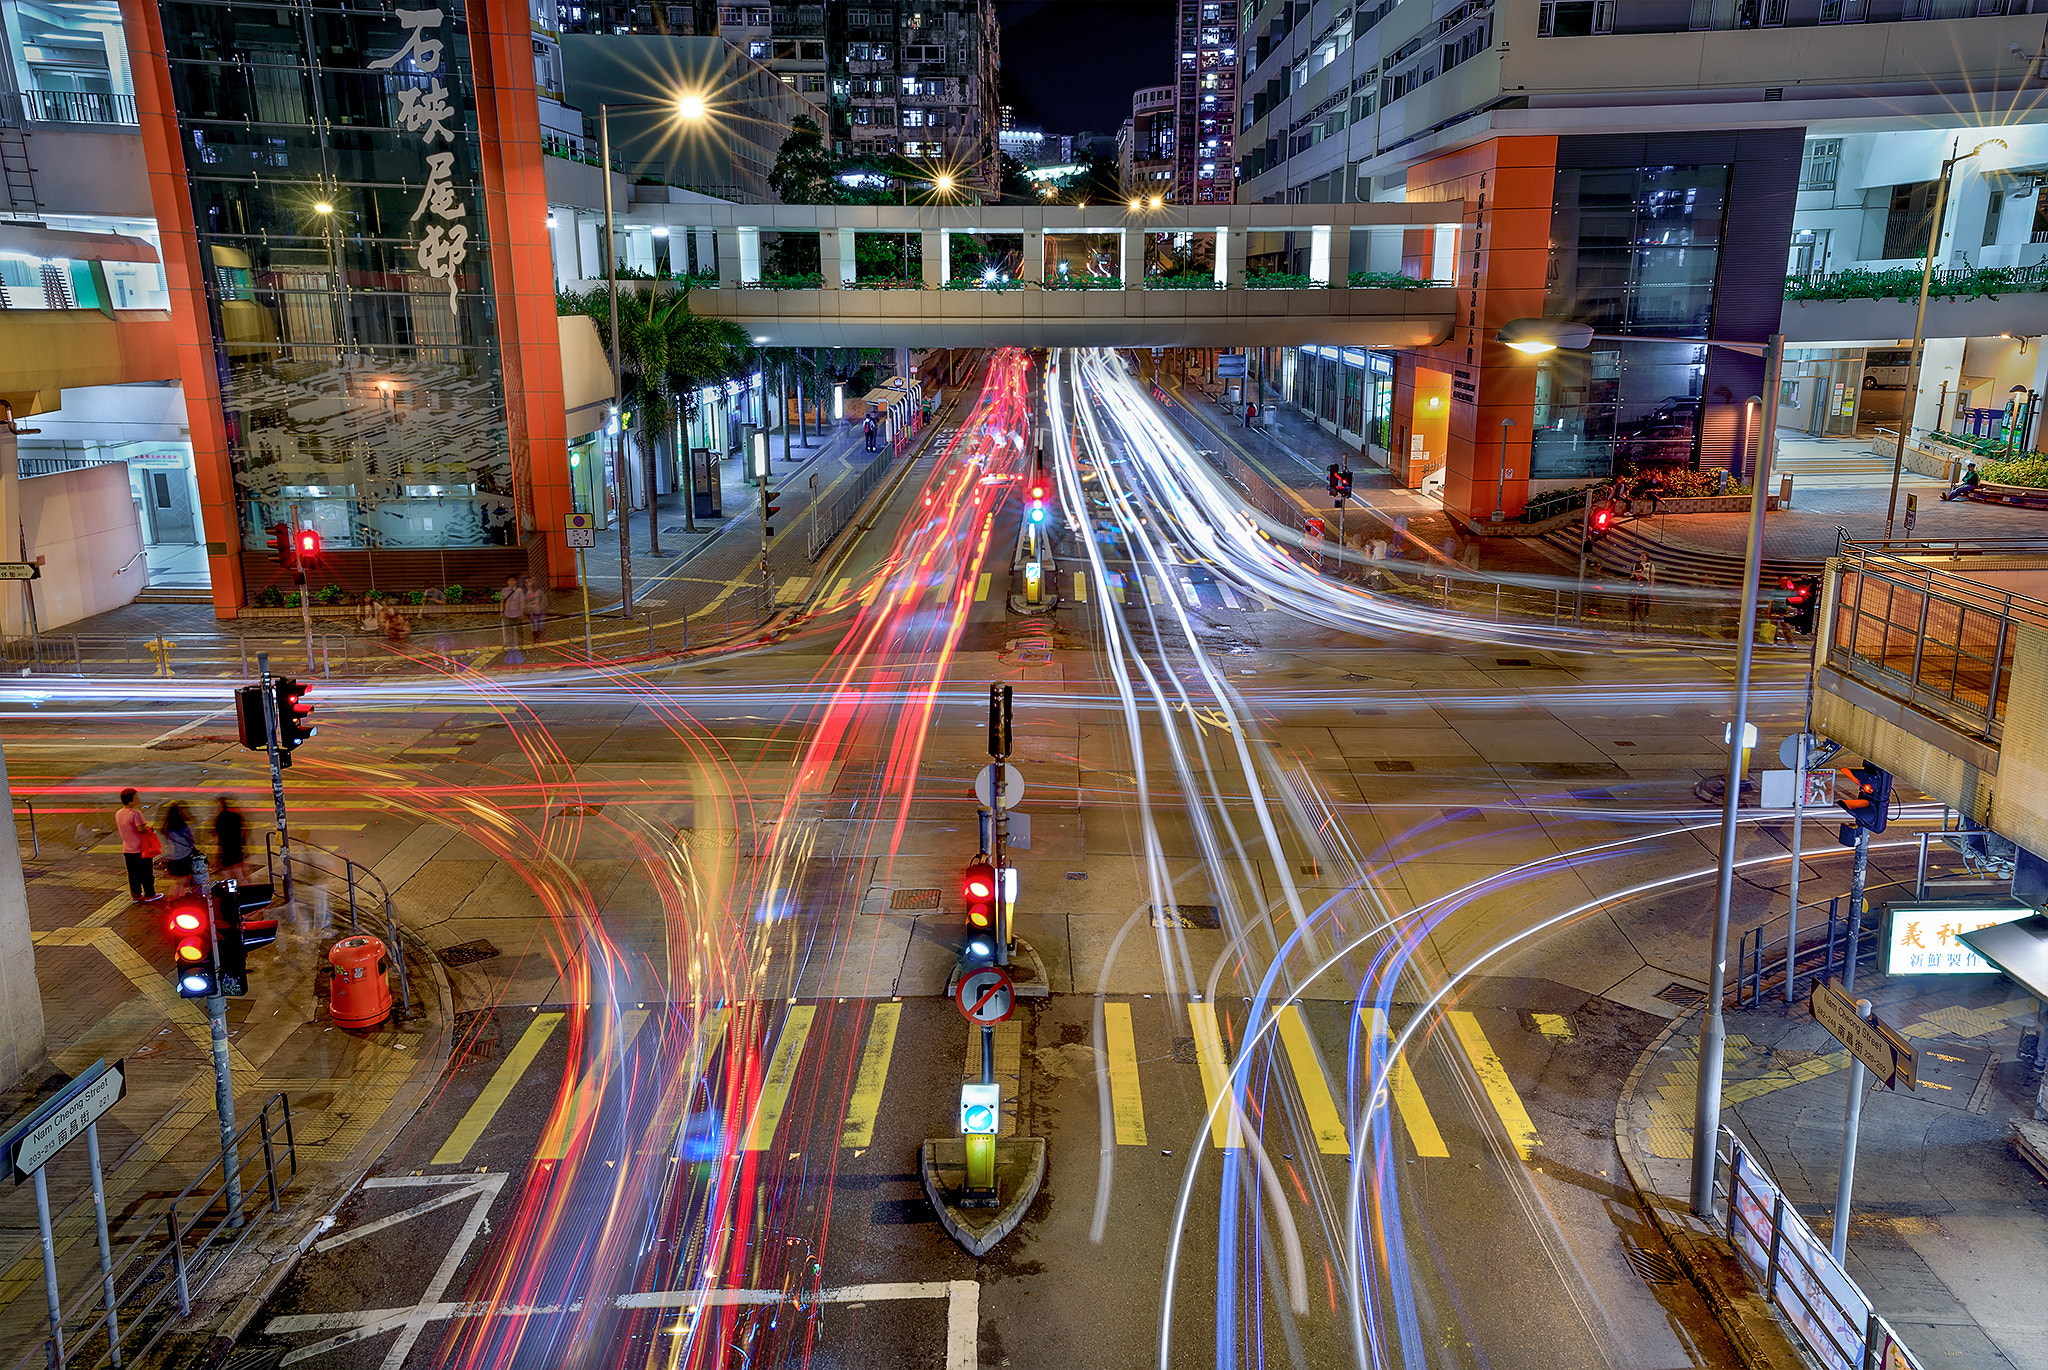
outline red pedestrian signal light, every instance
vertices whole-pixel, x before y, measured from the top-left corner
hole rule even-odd
[[[1811,576],[1785,577],[1784,585],[1788,592],[1786,600],[1787,611],[1786,618],[1788,626],[1802,634],[1811,634],[1814,630],[1819,604],[1817,580]]]
[[[320,556],[322,539],[320,533],[312,529],[300,529],[295,536],[295,544],[297,552],[302,560]]]
[[[1604,533],[1610,530],[1613,522],[1613,515],[1612,510],[1603,508],[1594,512],[1591,519],[1592,530],[1597,534]]]

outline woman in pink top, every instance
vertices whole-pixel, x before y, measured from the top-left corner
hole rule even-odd
[[[145,835],[152,831],[137,801],[138,793],[133,787],[122,789],[120,796],[121,804],[116,820],[133,899],[138,902],[153,902],[160,898],[154,889],[153,858],[143,853]]]

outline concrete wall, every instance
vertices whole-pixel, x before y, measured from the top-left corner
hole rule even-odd
[[[12,822],[0,838],[0,1087],[10,1086],[41,1063],[45,1053],[44,1023],[17,834]],[[4,755],[0,755],[0,789],[9,787]]]
[[[44,558],[41,578],[33,582],[38,628],[47,631],[128,604],[148,583],[147,565],[137,556],[144,544],[125,465],[112,464],[21,480],[18,489],[21,522],[28,559]],[[0,596],[15,597],[11,590],[0,590]]]
[[[154,217],[142,137],[135,128],[39,123],[30,126],[27,140],[37,199],[49,214],[103,215],[145,219]]]

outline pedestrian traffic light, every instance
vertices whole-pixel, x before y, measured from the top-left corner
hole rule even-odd
[[[1872,764],[1857,768],[1843,768],[1837,772],[1835,790],[1836,803],[1851,815],[1857,825],[1874,833],[1882,833],[1887,825],[1893,777],[1886,771]]]
[[[1787,623],[1793,630],[1803,634],[1810,634],[1814,631],[1819,601],[1817,580],[1810,576],[1785,577],[1782,584],[1786,590]]]
[[[772,489],[764,478],[760,487],[764,522],[763,531],[764,538],[772,538],[774,534],[774,521],[778,515],[779,507],[778,501],[782,492]]]
[[[261,685],[248,685],[237,690],[236,697],[240,739],[245,748],[257,751],[268,750],[268,730],[265,715],[263,692]]]
[[[294,548],[291,529],[288,524],[280,522],[271,526],[268,544],[273,551],[278,564],[283,567],[292,566],[294,557]]]
[[[1328,493],[1333,497],[1338,497],[1340,493],[1340,476],[1343,470],[1341,464],[1332,462],[1327,469],[1327,485]]]
[[[994,865],[984,856],[979,856],[967,865],[962,878],[963,893],[966,900],[966,921],[971,929],[988,929],[994,926],[994,904],[997,888],[997,880]]]
[[[301,563],[320,556],[322,542],[321,535],[316,529],[299,529],[295,536],[295,546]]]
[[[278,919],[247,919],[246,910],[268,906],[274,895],[274,886],[269,884],[242,886],[231,880],[214,885],[212,892],[218,991],[228,997],[248,994],[246,951],[251,948],[269,945],[277,939]]]
[[[171,943],[173,984],[181,998],[204,998],[216,993],[216,966],[213,936],[215,916],[207,900],[195,894],[186,894],[173,901],[165,911]]]
[[[1353,473],[1347,468],[1338,468],[1332,475],[1332,494],[1340,504],[1351,496],[1353,485]]]
[[[289,754],[318,733],[312,721],[314,707],[303,698],[308,687],[298,680],[280,677],[272,680],[278,729],[278,742],[283,764],[290,765]]]
[[[1614,521],[1613,509],[1604,507],[1593,511],[1590,517],[1589,524],[1592,534],[1597,537],[1611,531]]]

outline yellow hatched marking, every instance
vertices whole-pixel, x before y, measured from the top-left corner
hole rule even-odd
[[[986,601],[992,587],[992,572],[982,572],[978,579],[974,598],[977,603]]]
[[[461,1164],[504,1104],[513,1089],[565,1015],[561,1013],[538,1014],[431,1161],[436,1165]]]
[[[863,588],[858,597],[858,602],[864,606],[871,605],[881,587],[881,579],[877,577],[871,579]]]
[[[1563,1039],[1574,1037],[1574,1030],[1566,1016],[1557,1014],[1531,1013],[1532,1021],[1541,1035]]]
[[[1281,1010],[1278,1023],[1283,1043],[1321,1154],[1348,1155],[1350,1151],[1342,1119],[1320,1061],[1310,1038],[1304,1014],[1299,1005],[1288,1005]]]
[[[787,1105],[797,1066],[816,1012],[815,1006],[801,1005],[790,1009],[767,1070],[752,1126],[749,1131],[746,1150],[763,1151],[772,1143]]]
[[[1419,1157],[1447,1158],[1449,1153],[1403,1054],[1394,1057],[1388,1076],[1388,1086],[1410,1141]],[[1390,1035],[1378,1008],[1366,1008],[1363,1013],[1369,1039],[1390,1040]]]
[[[1508,1078],[1505,1068],[1471,1012],[1450,1011],[1447,1018],[1474,1071],[1490,1099],[1520,1157],[1525,1160],[1531,1159],[1540,1141],[1532,1121]]]
[[[846,1112],[841,1140],[841,1146],[864,1148],[871,1144],[901,1014],[901,1004],[892,1002],[878,1004],[875,1008],[858,1069],[855,1085]]]
[[[602,1097],[607,1084],[606,1061],[601,1060],[585,1070],[566,1106],[551,1124],[535,1153],[535,1160],[558,1161],[566,1156],[568,1148]],[[648,1010],[634,1009],[621,1016],[617,1057],[623,1060],[651,1015]]]
[[[1120,1145],[1148,1145],[1140,1088],[1134,1032],[1129,1004],[1107,1002],[1104,1006],[1105,1028],[1105,1050],[1116,1139]]]
[[[1075,601],[1085,603],[1087,599],[1087,572],[1075,571],[1072,575],[1072,596]]]
[[[839,606],[849,592],[851,585],[851,578],[847,577],[838,581],[824,607],[828,611],[835,609]]]
[[[1220,1149],[1240,1146],[1234,1106],[1228,1097],[1229,1066],[1222,1042],[1214,1005],[1197,1002],[1188,1006],[1206,1102],[1210,1110],[1212,1141]]]

